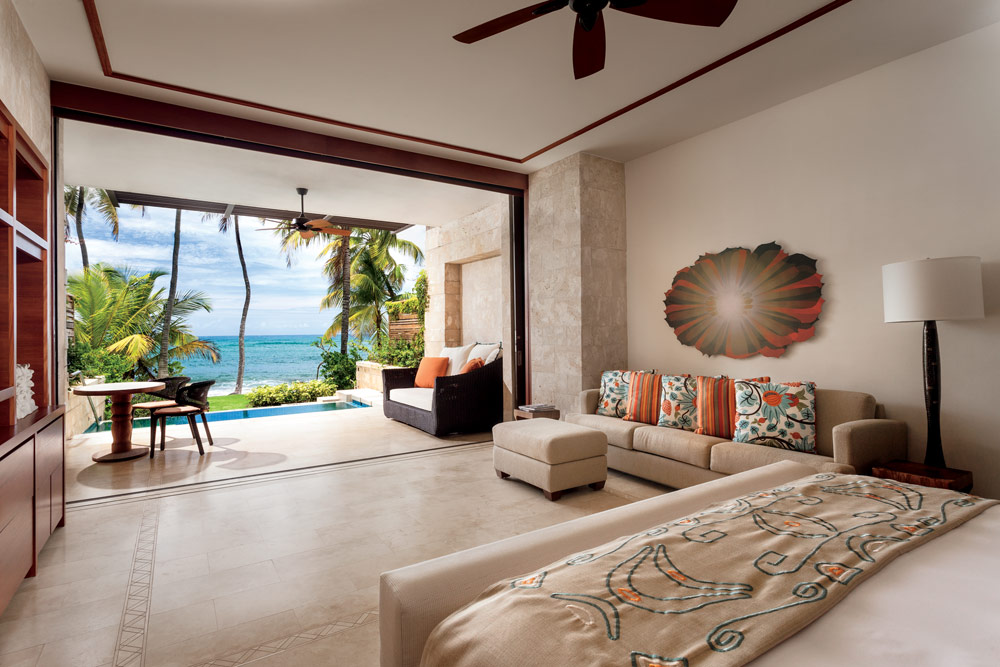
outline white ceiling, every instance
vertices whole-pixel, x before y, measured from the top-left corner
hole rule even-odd
[[[297,211],[300,202],[295,187],[309,187],[305,208],[308,212],[430,226],[437,226],[505,200],[506,195],[425,180],[257,152],[74,121],[63,121],[63,166],[65,183],[147,194]]]
[[[826,4],[827,0],[741,0],[723,28],[681,26],[608,11],[608,56],[605,71],[575,82],[570,63],[573,15],[565,9],[473,45],[459,44],[450,35],[528,4],[531,0],[421,0],[213,0],[96,0],[112,64],[118,72],[350,122],[521,158]],[[529,172],[581,149],[624,161],[1000,20],[1000,0],[855,0],[799,30],[521,166],[294,118],[103,77],[80,0],[13,0],[52,78],[325,133]]]

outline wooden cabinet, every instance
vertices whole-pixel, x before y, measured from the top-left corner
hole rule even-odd
[[[34,514],[33,501],[33,439],[15,448],[0,461],[0,612],[5,607],[22,580],[34,566],[32,530]]]
[[[64,445],[63,420],[60,419],[38,431],[34,438],[35,554],[39,553],[52,532],[63,523],[65,509],[64,496],[64,472],[63,459]]]

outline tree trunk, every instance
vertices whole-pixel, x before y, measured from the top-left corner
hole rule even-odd
[[[181,210],[177,208],[175,218],[175,226],[173,242],[172,265],[168,296],[164,310],[160,345],[158,365],[158,378],[164,378],[169,376],[169,357],[172,311],[176,295],[178,272],[179,251],[181,227]]]
[[[85,188],[81,186],[77,191],[77,213],[75,217],[75,221],[76,231],[81,251],[82,263],[84,271],[89,270],[89,258],[83,231],[82,221],[85,205]]]
[[[350,259],[350,236],[341,236],[341,273],[342,293],[341,332],[341,353],[346,355],[348,350],[348,340],[349,334],[348,327],[349,323],[351,291],[350,288],[351,282]]]
[[[245,297],[239,330],[238,353],[239,359],[235,390],[236,394],[242,394],[245,360],[245,333],[246,323],[251,297],[251,289],[246,262],[244,255],[240,236],[238,216],[234,216],[234,229],[237,249],[245,285]]]

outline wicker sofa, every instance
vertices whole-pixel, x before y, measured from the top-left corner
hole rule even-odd
[[[793,461],[811,466],[818,471],[869,474],[873,464],[894,459],[905,459],[907,454],[907,427],[905,422],[887,419],[873,396],[860,392],[826,389],[816,389],[816,454],[730,441],[685,430],[655,426],[596,414],[600,389],[583,390],[579,398],[579,413],[566,415],[566,421],[603,431],[608,437],[608,467],[676,488],[691,486],[781,461]]]
[[[503,421],[503,366],[501,357],[480,368],[463,374],[436,377],[434,389],[414,387],[417,368],[383,369],[383,408],[385,416],[415,427],[435,436],[457,433],[488,431],[496,424]]]

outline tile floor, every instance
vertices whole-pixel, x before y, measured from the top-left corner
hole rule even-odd
[[[57,531],[41,554],[39,576],[25,581],[0,620],[0,667],[120,667],[230,667],[250,663],[258,667],[378,664],[377,583],[381,572],[660,494],[664,487],[612,472],[604,491],[575,490],[556,503],[547,502],[539,491],[515,480],[499,480],[493,472],[490,445],[473,445],[306,471],[277,473],[265,479],[213,482],[203,486],[150,493],[146,496],[75,504],[68,512],[66,528]]]
[[[200,425],[206,455],[199,455],[187,424],[168,426],[166,448],[151,460],[147,457],[112,464],[94,463],[92,454],[110,451],[111,433],[103,432],[76,436],[67,443],[66,477],[68,501],[97,498],[143,490],[190,484],[396,454],[489,440],[488,433],[436,438],[406,425],[386,419],[380,407],[355,409],[240,420],[209,422],[215,445],[209,446]],[[133,431],[133,443],[145,446],[149,445],[149,428],[145,427]]]

